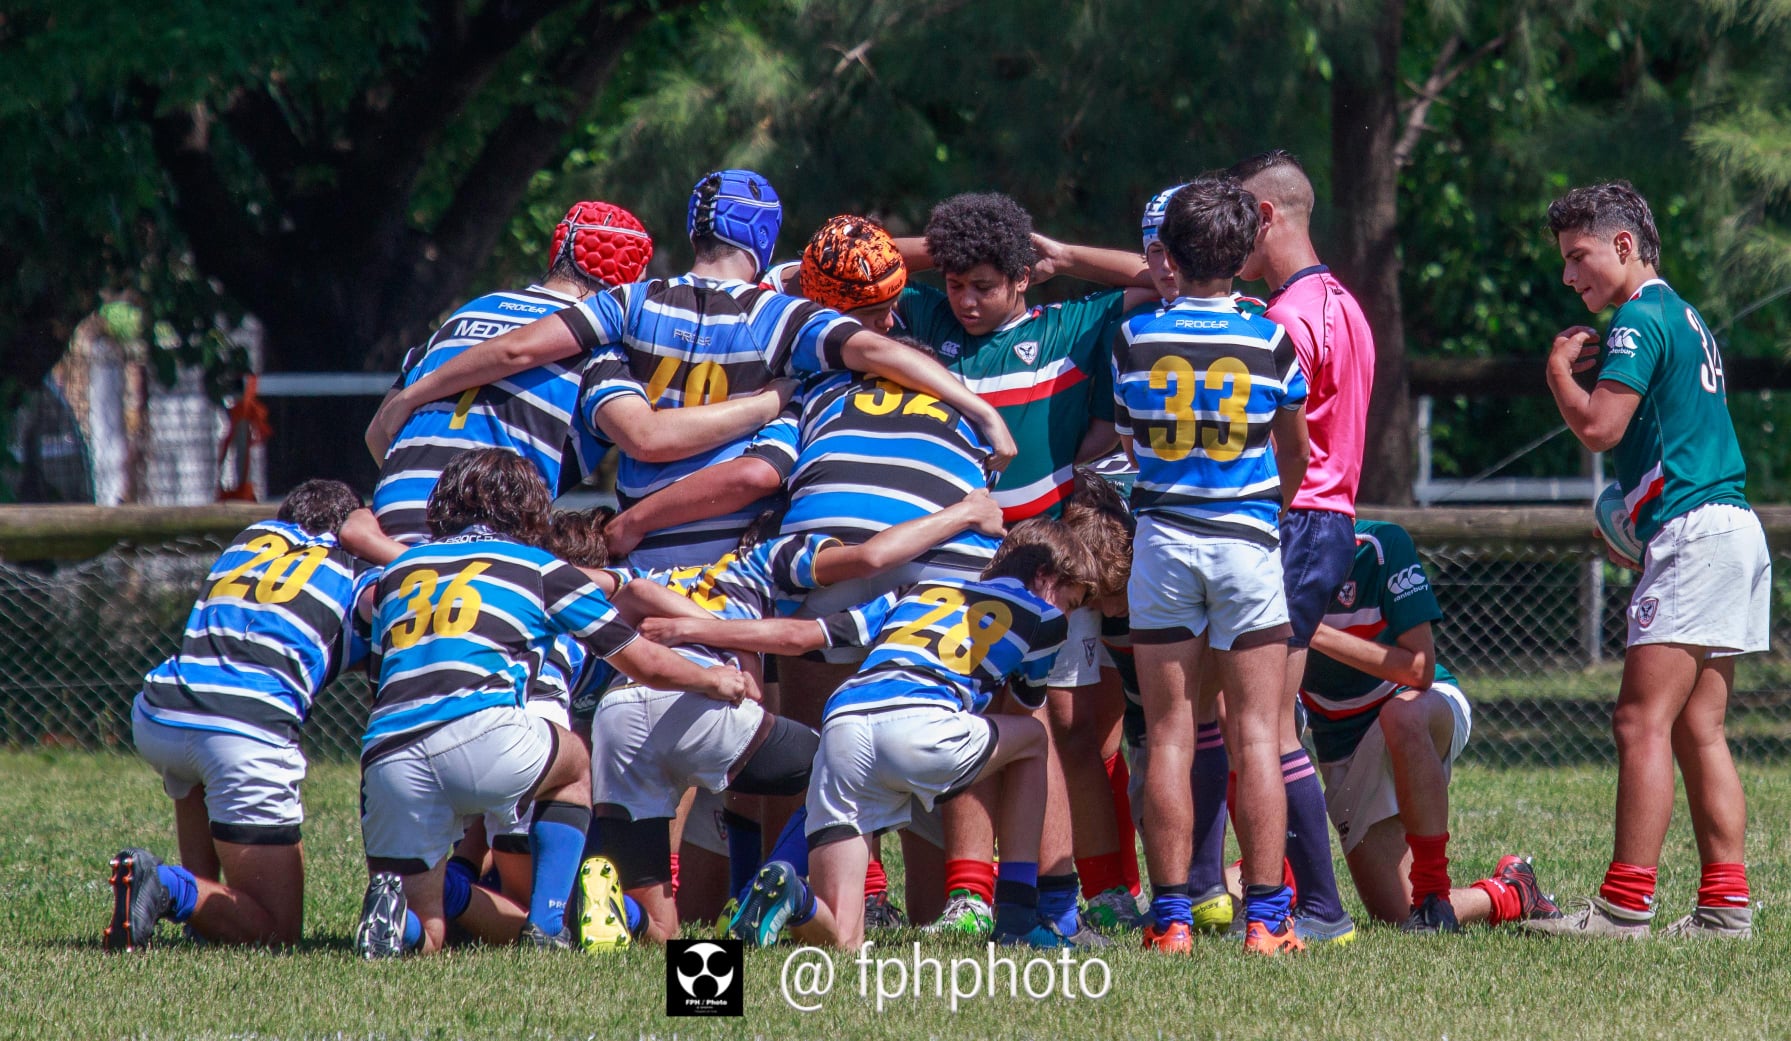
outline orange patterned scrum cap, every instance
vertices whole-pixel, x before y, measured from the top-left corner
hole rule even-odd
[[[836,310],[846,311],[878,305],[894,299],[905,287],[907,271],[892,236],[878,223],[868,218],[841,214],[827,221],[809,240],[800,262],[799,287],[803,296]]]

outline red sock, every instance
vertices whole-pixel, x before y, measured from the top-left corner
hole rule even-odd
[[[1750,900],[1750,891],[1746,876],[1745,863],[1712,863],[1703,866],[1696,904],[1705,907],[1746,907]]]
[[[880,860],[873,859],[868,864],[865,876],[865,894],[867,898],[886,893],[888,889],[887,877],[883,865]]]
[[[1430,895],[1440,895],[1447,899],[1451,887],[1446,849],[1450,835],[1446,833],[1423,836],[1407,833],[1406,840],[1412,854],[1412,861],[1409,873],[1412,906],[1417,907]]]
[[[679,884],[679,856],[678,852],[674,851],[670,853],[670,884],[674,898],[678,892]]]
[[[1116,753],[1104,761],[1113,803],[1116,829],[1122,858],[1121,871],[1122,882],[1134,897],[1140,892],[1141,881],[1136,857],[1136,835],[1129,798],[1129,769],[1123,754]]]
[[[1489,897],[1492,907],[1487,921],[1487,925],[1497,925],[1518,920],[1523,916],[1522,897],[1518,889],[1500,879],[1488,878],[1473,883],[1472,888],[1479,889]]]
[[[1081,891],[1084,898],[1091,898],[1107,890],[1124,886],[1123,866],[1125,857],[1118,851],[1075,860],[1076,870],[1081,882]]]
[[[991,861],[972,859],[948,859],[945,866],[945,887],[948,894],[954,890],[966,890],[980,897],[986,902],[993,903],[996,872],[995,866]]]
[[[1652,866],[1646,867],[1613,861],[1610,865],[1600,888],[1600,896],[1615,907],[1638,913],[1652,913],[1654,892],[1656,888],[1658,869]]]

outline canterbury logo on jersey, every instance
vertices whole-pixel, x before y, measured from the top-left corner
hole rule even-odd
[[[1420,564],[1414,564],[1388,578],[1387,590],[1394,595],[1395,600],[1400,600],[1411,594],[1428,588],[1427,577]]]

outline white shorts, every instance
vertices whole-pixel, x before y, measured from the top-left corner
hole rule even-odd
[[[1367,729],[1350,758],[1318,765],[1324,783],[1327,808],[1344,853],[1351,851],[1374,825],[1399,813],[1393,773],[1381,725],[1378,719]],[[1454,728],[1448,755],[1442,764],[1446,784],[1452,773],[1452,768],[1471,732],[1471,709],[1463,691],[1450,683],[1435,683],[1428,690],[1443,697],[1454,719]]]
[[[727,827],[725,816],[725,795],[703,788],[698,788],[685,819],[681,842],[723,857],[729,856]]]
[[[367,857],[420,861],[432,868],[449,854],[471,820],[488,814],[506,827],[516,821],[548,765],[554,742],[550,724],[515,707],[486,709],[446,724],[413,744],[401,748],[364,766],[362,782],[362,831]]]
[[[1768,650],[1770,642],[1771,562],[1760,521],[1751,510],[1726,504],[1709,504],[1667,521],[1645,548],[1643,573],[1633,593],[1628,610],[1627,645],[1671,643],[1708,648],[1720,656]]]
[[[975,781],[995,749],[995,728],[987,718],[941,705],[890,708],[871,712],[837,715],[824,722],[806,803],[808,816],[806,829],[811,845],[908,826],[918,813],[932,811],[940,798],[957,793]]]
[[[633,821],[673,817],[686,789],[694,787],[720,792],[727,787],[729,776],[767,720],[761,704],[750,700],[734,705],[698,694],[660,691],[634,684],[611,689],[599,704],[592,725],[592,779],[595,804],[621,807]]]
[[[939,579],[952,580],[978,580],[981,571],[961,568],[911,562],[870,577],[849,580],[816,590],[809,594],[795,616],[801,618],[821,618],[865,604],[895,590],[924,581]],[[869,647],[824,647],[816,653],[825,661],[832,663],[860,663],[868,656]]]
[[[204,785],[207,815],[215,830],[290,828],[296,830],[304,818],[299,786],[307,774],[307,763],[297,744],[273,745],[231,733],[168,725],[151,720],[138,706],[132,712],[133,737],[138,752],[162,777],[165,792],[175,800],[186,798],[196,786]],[[217,837],[234,842],[227,834]]]
[[[1045,681],[1048,688],[1075,688],[1099,684],[1101,668],[1112,668],[1113,664],[1101,640],[1102,615],[1098,609],[1089,604],[1076,609],[1067,616],[1068,634]]]
[[[519,808],[516,813],[487,814],[483,820],[488,843],[500,836],[527,837],[531,823],[532,803]],[[566,731],[571,730],[568,707],[556,699],[531,698],[524,702],[524,710],[528,715],[543,719]]]
[[[1214,650],[1230,650],[1237,637],[1289,623],[1279,549],[1242,539],[1195,536],[1165,524],[1146,514],[1138,522],[1128,597],[1132,631],[1186,628],[1194,637],[1206,633]]]

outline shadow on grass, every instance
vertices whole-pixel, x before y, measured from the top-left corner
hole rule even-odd
[[[1461,757],[1466,761],[1497,766],[1540,766],[1549,767],[1615,764],[1616,757],[1610,727],[1614,701],[1607,699],[1552,698],[1545,700],[1498,698],[1473,701],[1473,733]],[[1753,761],[1791,761],[1791,717],[1787,713],[1787,695],[1780,691],[1738,694],[1726,718],[1731,748],[1738,759]]]

